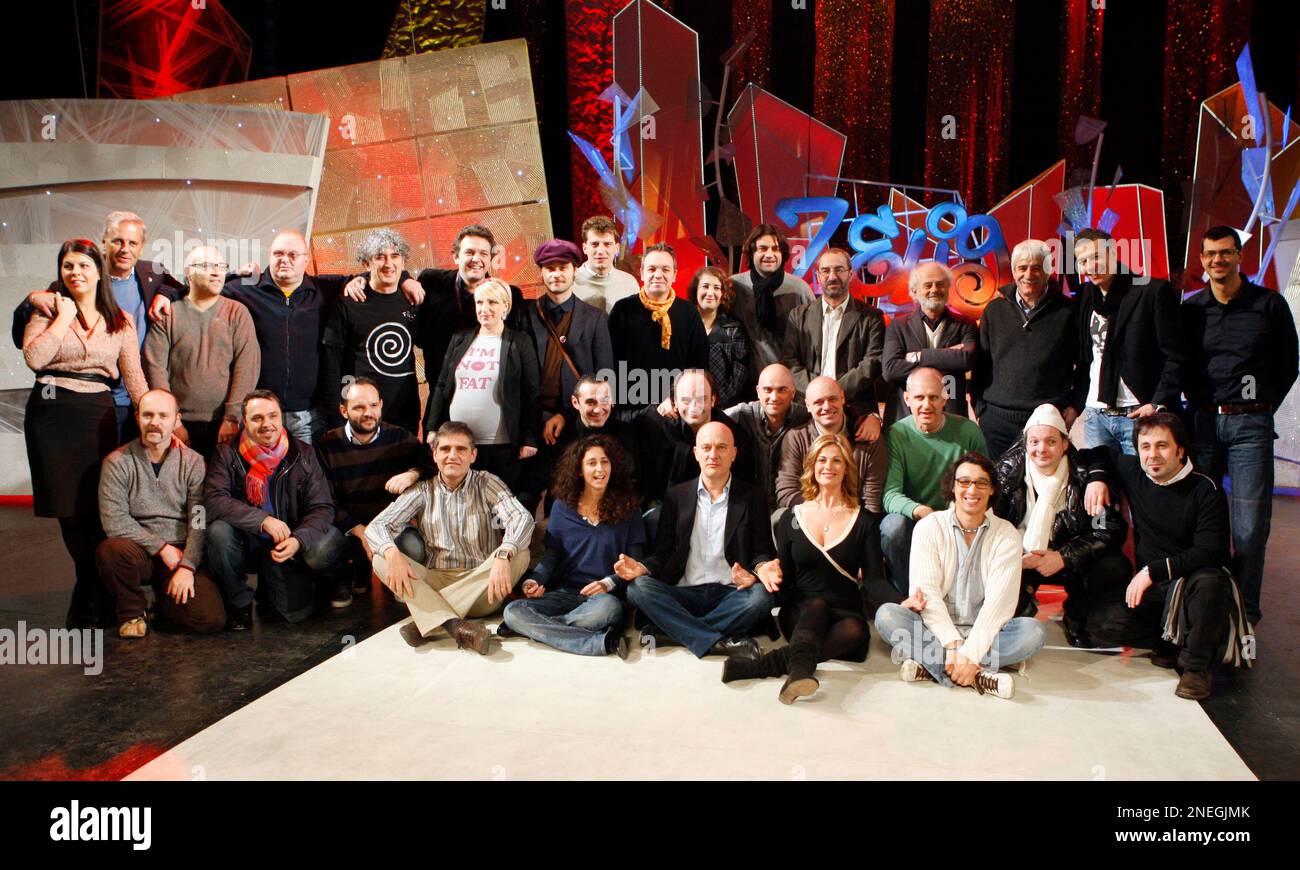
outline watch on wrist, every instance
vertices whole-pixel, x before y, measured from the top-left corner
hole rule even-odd
[[[494,558],[508,561],[513,557],[510,551],[504,548],[499,548],[494,554]]]

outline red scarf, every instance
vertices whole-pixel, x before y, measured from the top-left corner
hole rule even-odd
[[[252,440],[246,429],[241,433],[239,444],[239,453],[250,466],[246,478],[246,497],[250,505],[261,508],[265,503],[266,483],[287,454],[288,442],[287,432],[283,430],[276,444],[272,447],[265,447]]]

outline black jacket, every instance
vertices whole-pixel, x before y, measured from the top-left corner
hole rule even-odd
[[[479,325],[476,316],[473,295],[461,288],[457,269],[423,269],[416,278],[425,290],[425,297],[420,307],[417,329],[418,335],[417,342],[424,352],[426,373],[442,363],[454,334],[463,329],[477,329]],[[505,319],[507,328],[529,334],[527,304],[519,287],[511,285],[511,308]],[[402,280],[410,276],[403,273]]]
[[[966,376],[975,364],[977,355],[978,329],[975,322],[949,308],[941,322],[938,347],[930,348],[926,335],[924,314],[917,310],[893,319],[886,330],[882,360],[883,376],[895,389],[888,392],[884,422],[886,426],[910,415],[903,399],[907,376],[918,367],[932,367],[953,377],[950,397],[945,406],[945,411],[967,417],[967,398]],[[905,357],[915,350],[921,354],[919,362],[909,362]]]
[[[733,473],[724,530],[724,555],[729,565],[737,563],[753,573],[758,565],[776,557],[767,500],[761,489],[736,478]],[[698,476],[671,488],[667,493],[662,506],[655,542],[649,556],[642,560],[650,576],[670,585],[677,585],[683,576],[689,555],[690,543],[696,515]]]
[[[753,353],[750,341],[742,324],[736,319],[719,311],[712,331],[707,333],[709,356],[709,371],[714,381],[716,401],[718,408],[728,408],[737,403],[755,398],[757,377],[752,365]]]
[[[335,511],[327,478],[313,449],[290,435],[287,453],[269,480],[276,518],[287,524],[306,550],[318,544],[330,530]],[[242,435],[219,445],[207,467],[203,497],[208,523],[222,519],[239,530],[255,536],[261,533],[261,526],[267,515],[261,508],[249,504],[246,497],[246,480],[248,465],[237,449]]]
[[[1271,403],[1275,411],[1283,402],[1297,379],[1298,341],[1294,319],[1284,296],[1243,279],[1243,285],[1237,298],[1226,306],[1220,305],[1209,287],[1190,297],[1182,306],[1190,356],[1184,390],[1193,408],[1204,404]],[[1207,327],[1211,333],[1207,346]]]
[[[177,298],[178,292],[186,289],[184,284],[169,273],[162,264],[138,260],[134,268],[142,300],[147,308],[152,305],[155,297],[160,291],[168,298]],[[14,311],[12,325],[12,336],[15,347],[21,349],[23,336],[26,325],[34,308],[24,297]],[[57,279],[45,289],[56,293],[62,285],[61,280]]]
[[[1094,560],[1112,550],[1118,552],[1125,542],[1128,525],[1114,503],[1106,508],[1103,514],[1095,519],[1088,514],[1084,506],[1084,497],[1090,468],[1095,462],[1085,462],[1072,445],[1067,450],[1064,460],[1070,464],[1065,508],[1057,512],[1050,539],[1050,547],[1060,553],[1065,563],[1065,571],[1075,575],[1083,573]],[[996,463],[999,491],[994,506],[994,513],[1017,527],[1024,518],[1027,510],[1027,497],[1025,477],[1026,452],[1023,440],[1009,448]]]
[[[971,386],[976,414],[982,416],[986,403],[1009,409],[1029,412],[1046,402],[1062,410],[1070,406],[1081,413],[1087,396],[1088,368],[1081,364],[1078,334],[1078,306],[1074,299],[1064,296],[1056,282],[1051,281],[1043,296],[1026,319],[1015,297],[1016,287],[1013,283],[1002,287],[985,308],[980,322],[978,351]]]
[[[510,445],[536,447],[540,445],[540,413],[538,405],[539,371],[535,348],[526,334],[507,327],[502,332],[502,355],[504,364],[496,383],[494,398],[501,408]],[[431,385],[424,421],[424,432],[434,432],[443,423],[450,419],[450,409],[456,390],[456,368],[478,335],[478,327],[460,331],[452,337],[435,384]]]
[[[851,297],[846,301],[834,348],[836,379],[844,390],[847,403],[862,413],[876,410],[875,382],[882,372],[881,362],[886,329],[883,315],[879,310]],[[823,299],[818,299],[793,310],[785,335],[784,364],[791,369],[797,391],[804,394],[810,381],[820,375],[822,368]]]
[[[670,487],[699,476],[700,466],[693,453],[696,439],[696,433],[679,418],[662,417],[655,408],[649,408],[633,423],[640,431],[640,487],[643,498],[652,501],[663,499]],[[732,433],[737,452],[733,464],[733,477],[752,484],[757,484],[757,449],[747,432],[715,405],[711,412],[710,421],[725,424]]]
[[[573,296],[574,304],[569,331],[562,346],[581,375],[594,375],[603,369],[613,370],[614,362],[608,326],[608,318],[605,312]],[[544,365],[550,341],[550,334],[538,309],[541,298],[524,302],[528,329],[534,340],[539,370]],[[578,378],[566,363],[562,363],[560,371],[560,389],[559,404],[561,411],[572,408],[569,399],[575,390]]]
[[[1189,353],[1180,314],[1180,298],[1167,281],[1154,281],[1144,286],[1133,284],[1131,275],[1119,275],[1114,279],[1108,295],[1117,293],[1120,301],[1114,315],[1108,318],[1103,365],[1118,365],[1119,376],[1142,404],[1154,403],[1178,410]],[[1078,295],[1081,350],[1080,366],[1089,373],[1093,358],[1093,343],[1089,332],[1092,315],[1101,299],[1101,292],[1094,284],[1085,284]]]

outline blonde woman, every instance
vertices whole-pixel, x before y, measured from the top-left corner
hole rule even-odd
[[[436,383],[431,383],[423,431],[434,434],[442,423],[453,420],[467,424],[473,432],[477,456],[473,466],[496,475],[513,491],[518,480],[521,461],[535,455],[540,442],[539,367],[533,340],[526,334],[506,327],[506,318],[512,307],[511,288],[498,278],[487,278],[474,291],[477,327],[456,332],[448,347]]]
[[[755,662],[731,656],[724,665],[722,681],[789,675],[778,696],[786,704],[816,691],[819,684],[814,675],[817,662],[830,659],[865,660],[870,636],[868,619],[864,610],[863,588],[866,583],[878,588],[884,581],[877,521],[860,506],[856,465],[849,442],[843,435],[827,434],[816,438],[806,455],[800,481],[804,501],[785,513],[778,524],[776,535],[782,581],[780,591],[780,625],[790,645],[773,650]]]

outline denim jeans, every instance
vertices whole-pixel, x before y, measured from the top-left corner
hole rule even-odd
[[[950,687],[956,686],[945,671],[945,650],[937,638],[926,628],[920,615],[900,605],[887,603],[880,607],[875,618],[877,632],[894,648],[894,660],[900,664],[906,657],[918,661],[940,684]],[[997,635],[991,648],[979,664],[986,669],[995,670],[1027,660],[1042,648],[1046,639],[1041,624],[1034,618],[1017,617],[1009,620]]]
[[[607,654],[606,639],[611,632],[620,632],[622,624],[623,604],[617,597],[609,593],[586,596],[576,592],[556,590],[547,592],[539,598],[516,600],[505,607],[503,618],[509,628],[532,639],[563,651],[581,655],[602,656]]]
[[[1084,435],[1084,448],[1090,448],[1102,446],[1115,448],[1128,455],[1137,455],[1132,436],[1135,421],[1125,416],[1110,416],[1093,407],[1086,407],[1083,413]]]
[[[880,533],[882,552],[889,571],[889,580],[905,598],[909,592],[909,581],[910,551],[912,536],[917,520],[893,512],[885,515],[880,524]]]
[[[698,657],[704,657],[718,640],[740,634],[747,634],[763,618],[769,616],[775,603],[773,595],[759,582],[743,590],[725,584],[711,583],[693,586],[671,586],[650,576],[642,576],[633,582],[628,589],[628,598],[652,623],[685,646]]]
[[[330,581],[345,549],[345,541],[336,528],[330,527],[324,538],[312,548],[302,548],[287,562],[276,562],[271,558],[272,540],[236,528],[223,520],[216,520],[208,526],[205,547],[209,572],[216,583],[228,608],[242,609],[253,602],[254,590],[248,586],[245,575],[251,570],[257,571],[260,606],[270,605],[289,622],[299,622],[310,616],[314,603],[314,574],[323,574]]]
[[[313,443],[324,435],[325,423],[323,414],[315,409],[300,411],[283,411],[283,421],[284,427],[292,437],[309,444]]]
[[[1241,590],[1247,618],[1255,624],[1261,617],[1260,602],[1266,546],[1270,534],[1274,477],[1274,421],[1272,415],[1263,413],[1227,415],[1202,410],[1195,413],[1195,466],[1213,480],[1220,481],[1225,474],[1231,479],[1231,522],[1233,542],[1233,559],[1232,570]]]

